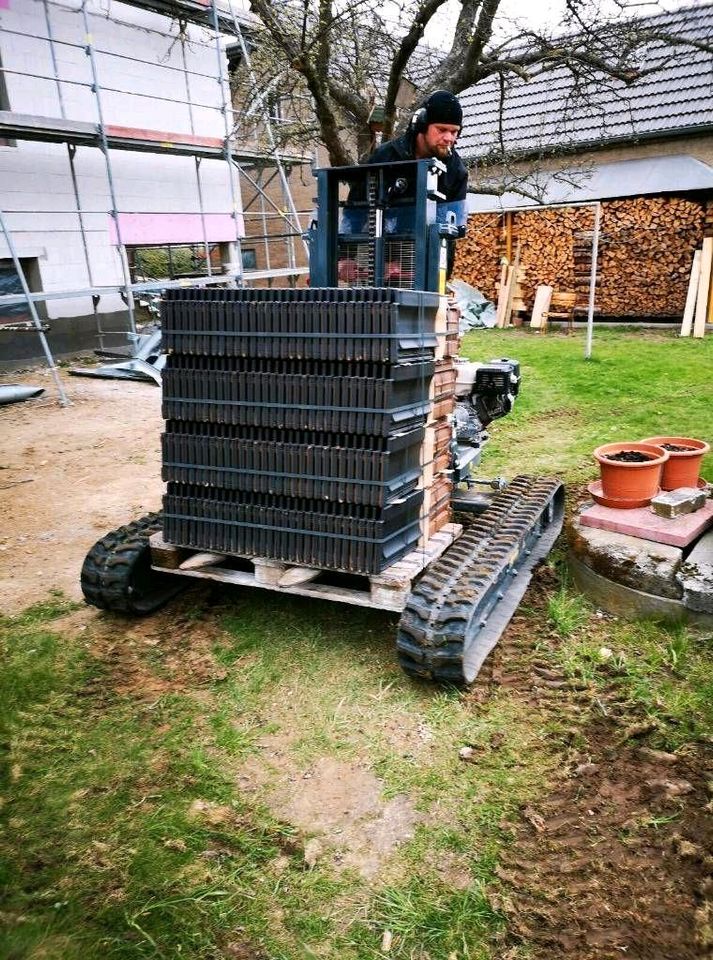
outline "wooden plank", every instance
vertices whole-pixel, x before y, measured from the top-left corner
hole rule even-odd
[[[553,286],[539,285],[536,290],[530,323],[530,328],[541,328],[543,321],[543,316],[549,309],[553,290]]]
[[[303,596],[398,612],[402,611],[414,580],[424,568],[441,554],[462,532],[462,525],[450,523],[432,537],[425,549],[416,549],[378,575],[362,578],[365,584],[364,589],[339,587],[317,582],[290,582],[302,576],[295,571],[304,571],[305,575],[314,576],[332,571],[302,568],[262,558],[250,558],[254,566],[254,571],[237,570],[222,566],[208,566],[192,569],[174,569],[155,564],[151,567],[158,571],[170,571],[177,575],[216,581],[234,585],[275,591],[280,593]]]
[[[516,250],[510,275],[510,281],[508,287],[508,294],[502,326],[506,327],[510,326],[511,322],[512,307],[515,288],[518,283],[518,279],[520,267],[520,243],[518,239]]]
[[[501,265],[500,279],[498,289],[498,298],[496,312],[496,327],[502,327],[502,318],[504,314],[507,295],[508,273],[509,269],[507,261],[504,259]]]
[[[180,569],[196,569],[207,566],[212,566],[223,561],[225,556],[212,552],[199,552],[193,554],[187,559],[180,564]]]
[[[283,574],[279,581],[279,586],[283,588],[307,582],[318,577],[323,570],[303,567],[292,567]]]
[[[446,337],[448,326],[448,298],[442,295],[439,299],[439,305],[435,319],[435,333],[437,338],[437,342],[435,350],[435,359],[438,360],[446,356]]]
[[[323,584],[309,583],[280,588],[278,584],[263,583],[256,580],[254,573],[218,567],[207,567],[202,569],[179,571],[181,576],[217,581],[232,585],[242,586],[278,592],[284,594],[307,596],[368,607],[378,606],[373,601],[369,592],[331,586]],[[399,612],[404,606],[379,607]],[[153,567],[160,572],[163,568]]]
[[[684,309],[680,334],[681,337],[690,336],[692,329],[694,310],[695,309],[701,269],[701,250],[696,250],[694,253],[685,305]]]
[[[191,551],[185,548],[181,548],[168,543],[164,540],[161,531],[150,535],[149,541],[152,563],[157,565],[165,569],[173,570],[178,569],[183,561],[190,556]]]
[[[707,237],[703,239],[701,258],[701,270],[696,304],[696,308],[693,329],[693,337],[700,338],[704,337],[708,308],[708,301],[713,263],[713,237]]]

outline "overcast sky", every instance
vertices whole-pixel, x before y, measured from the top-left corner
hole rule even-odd
[[[561,22],[566,0],[528,0],[527,4],[519,0],[503,0],[498,12],[498,20],[502,15],[516,22],[533,27],[554,26]],[[446,49],[450,48],[460,6],[459,0],[449,0],[428,25],[425,35],[425,40],[429,45]],[[640,16],[651,15],[685,5],[692,6],[697,5],[696,0],[668,0],[647,2],[640,0],[629,0],[630,12]],[[621,4],[613,0],[600,0],[599,6],[604,15],[615,15],[621,12]]]

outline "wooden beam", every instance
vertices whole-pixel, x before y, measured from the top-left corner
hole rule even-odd
[[[693,337],[700,338],[704,337],[708,308],[708,301],[713,263],[713,237],[707,237],[703,239],[701,259],[701,268],[693,330]]]
[[[539,285],[536,290],[532,312],[530,323],[530,328],[541,328],[543,321],[543,317],[549,309],[553,290],[553,286]]]
[[[511,322],[512,306],[513,298],[515,287],[518,281],[518,274],[520,266],[520,243],[518,239],[515,254],[509,277],[506,306],[502,326],[505,327],[509,326]]]
[[[694,253],[689,282],[680,335],[682,337],[690,336],[692,328],[693,319],[700,277],[701,267],[701,250],[696,250]]]

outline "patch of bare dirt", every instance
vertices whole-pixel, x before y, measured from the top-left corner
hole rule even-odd
[[[511,936],[527,940],[534,957],[575,957],[579,960],[607,960],[624,956],[649,960],[697,960],[710,955],[713,940],[706,900],[713,883],[713,833],[705,779],[712,769],[698,749],[664,764],[632,747],[616,747],[615,731],[601,724],[591,728],[589,740],[596,749],[581,756],[573,771],[534,810],[528,809],[514,831],[514,842],[498,868],[504,891],[493,899],[509,919]]]
[[[322,757],[302,771],[287,751],[250,759],[239,776],[240,788],[262,792],[274,815],[313,837],[305,846],[305,859],[310,867],[326,858],[336,867],[354,869],[367,879],[383,876],[383,868],[398,846],[413,836],[418,819],[412,801],[404,795],[384,800],[382,782],[358,762]]]
[[[40,399],[0,407],[0,508],[4,520],[0,532],[0,591],[3,612],[9,615],[46,598],[50,588],[60,589],[71,598],[80,599],[79,574],[86,551],[104,533],[160,507],[162,486],[160,476],[160,434],[162,426],[160,389],[150,383],[83,379],[61,374],[72,405],[63,409],[57,402],[54,385],[46,370],[40,369],[21,376],[5,375],[0,381],[43,385],[47,392]]]
[[[227,671],[214,657],[213,650],[222,637],[222,632],[211,612],[197,617],[194,613],[194,593],[173,600],[170,607],[146,619],[126,619],[93,611],[86,626],[86,636],[90,651],[105,667],[105,673],[97,682],[114,693],[141,701],[151,702],[168,693],[188,693],[195,698],[200,698],[202,688],[227,677]],[[54,623],[61,628],[63,619]]]
[[[609,960],[626,957],[643,960],[702,960],[713,955],[711,896],[713,889],[713,758],[708,744],[690,744],[673,754],[648,748],[645,738],[656,726],[632,711],[631,705],[568,679],[538,652],[557,643],[557,634],[548,630],[545,603],[554,582],[554,573],[543,566],[528,595],[528,605],[541,610],[537,635],[533,635],[533,618],[515,617],[474,690],[469,695],[476,709],[501,685],[524,697],[542,717],[561,722],[560,748],[567,760],[567,768],[537,805],[525,805],[517,822],[503,825],[511,836],[496,872],[500,882],[491,892],[492,904],[507,917],[510,947],[523,941],[534,960]]]

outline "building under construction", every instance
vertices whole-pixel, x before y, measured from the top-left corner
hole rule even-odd
[[[0,0],[0,358],[11,363],[41,355],[36,327],[43,327],[53,354],[131,344],[143,318],[141,300],[146,293],[182,284],[295,283],[307,267],[300,235],[304,227],[290,194],[290,173],[307,162],[305,156],[280,154],[270,137],[270,116],[262,118],[269,143],[254,144],[235,128],[228,64],[238,58],[249,69],[249,47],[244,38],[245,16],[220,0],[154,0],[105,4],[97,0]],[[261,186],[272,180],[270,196]]]

